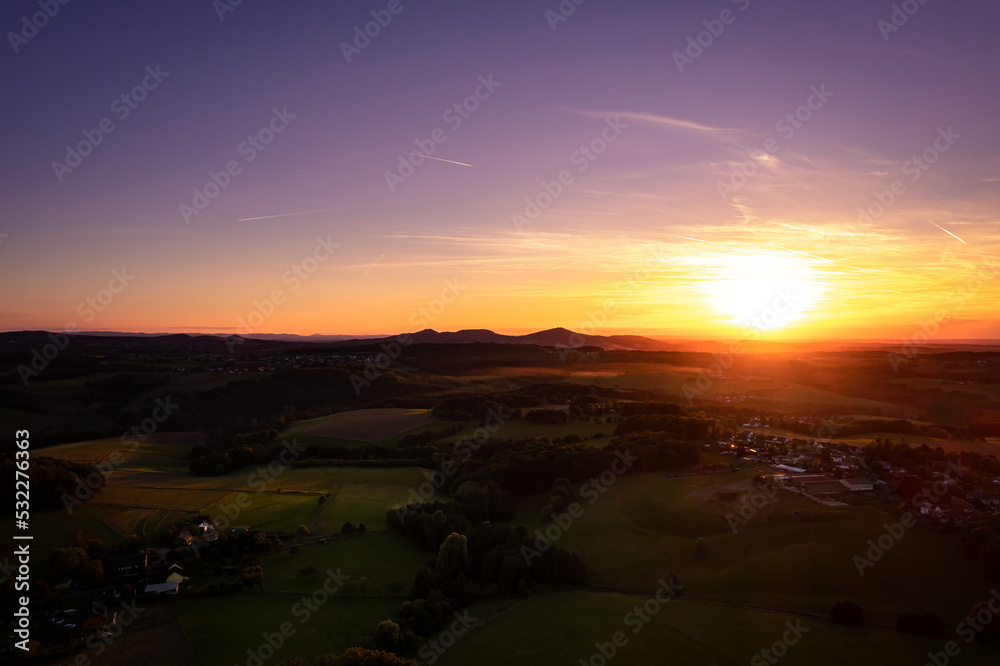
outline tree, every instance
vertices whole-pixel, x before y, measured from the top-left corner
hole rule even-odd
[[[301,537],[307,537],[311,535],[309,528],[304,524],[300,524],[296,529],[296,534]]]
[[[500,570],[498,581],[499,590],[501,594],[510,595],[515,593],[518,581],[521,577],[521,564],[522,560],[512,556],[507,556],[502,560]]]
[[[394,650],[399,642],[400,634],[400,627],[396,622],[390,619],[387,619],[380,622],[377,626],[375,631],[373,640],[376,647],[386,650]]]
[[[421,599],[426,598],[433,588],[434,578],[434,573],[428,567],[420,567],[415,574],[414,581],[411,588],[411,596],[417,599]]]
[[[243,569],[240,574],[241,582],[246,589],[250,589],[256,586],[260,587],[263,592],[264,586],[263,568],[258,565],[256,566],[250,566]]]
[[[837,602],[832,609],[830,618],[832,622],[846,626],[859,627],[864,625],[863,609],[858,605],[850,601],[843,600]]]
[[[468,572],[471,568],[468,552],[467,536],[452,532],[442,543],[439,549],[436,568],[438,572],[445,581],[452,581],[461,573]]]
[[[52,566],[58,576],[76,576],[89,559],[85,550],[79,547],[69,547],[65,548],[54,548],[52,554]]]
[[[365,534],[367,531],[366,525],[363,523],[359,523],[357,526],[357,533],[360,534]]]
[[[695,543],[695,554],[699,559],[706,558],[708,555],[707,541],[703,538],[698,538]]]
[[[901,478],[896,487],[896,492],[905,497],[914,497],[923,487],[923,483],[919,477],[912,474],[907,474]]]
[[[81,568],[79,574],[82,582],[88,585],[93,585],[101,581],[104,577],[104,572],[101,560],[94,559],[86,562]]]
[[[341,534],[348,535],[354,534],[357,529],[352,522],[348,521],[342,526],[341,530]]]
[[[481,578],[486,582],[492,582],[496,581],[499,575],[500,559],[497,548],[490,548],[486,553],[483,559],[481,567]]]

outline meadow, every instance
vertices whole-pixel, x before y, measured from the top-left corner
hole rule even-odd
[[[368,444],[390,445],[402,435],[429,425],[434,421],[429,410],[386,408],[376,408],[341,412],[317,418],[292,422],[282,430],[281,435],[283,439],[295,438],[306,444],[353,447]]]
[[[440,666],[480,665],[487,666],[562,664],[602,664],[598,643],[608,644],[616,632],[623,632],[624,643],[608,663],[635,664],[694,664],[716,666],[771,663],[759,654],[787,635],[789,624],[800,627],[801,637],[782,654],[780,663],[839,666],[844,663],[878,664],[882,666],[911,666],[925,663],[929,651],[941,652],[947,638],[915,638],[887,628],[850,629],[830,623],[825,618],[752,609],[687,599],[688,587],[682,589],[679,596],[659,606],[657,612],[646,615],[648,623],[637,622],[636,607],[648,603],[659,586],[654,582],[641,596],[600,592],[551,592],[536,594],[477,627],[444,653],[436,663]],[[963,664],[988,664],[994,657],[994,652],[962,643]],[[469,610],[473,617],[488,617],[475,605]]]
[[[368,597],[364,598],[331,597],[303,622],[306,615],[293,611],[305,595],[301,593],[264,593],[258,592],[231,596],[209,597],[187,596],[172,601],[171,605],[200,664],[248,664],[248,649],[256,651],[265,641],[264,634],[277,632],[282,623],[291,622],[295,632],[266,664],[275,664],[294,658],[310,658],[320,655],[340,652],[363,641],[377,623],[396,611],[400,603],[398,599]],[[323,583],[322,577],[311,591]]]
[[[592,504],[581,498],[584,512],[555,542],[585,559],[593,584],[620,592],[639,593],[650,590],[662,576],[676,575],[685,586],[685,594],[707,600],[826,616],[836,601],[847,599],[860,603],[873,623],[892,625],[900,612],[909,610],[934,611],[944,618],[960,618],[991,586],[969,565],[954,538],[919,526],[906,530],[901,540],[861,576],[853,557],[866,555],[870,540],[885,534],[885,525],[899,520],[892,506],[825,508],[784,490],[733,533],[726,515],[740,513],[741,502],[717,500],[717,492],[751,492],[753,469],[735,473],[688,477],[668,477],[658,474],[624,475]],[[516,520],[532,531],[543,527],[539,515],[547,493],[522,500]],[[697,557],[695,541],[704,538],[708,557]]]

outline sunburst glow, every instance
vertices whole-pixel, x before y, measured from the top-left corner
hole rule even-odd
[[[748,256],[717,256],[710,259],[715,276],[706,280],[702,285],[706,303],[719,315],[726,317],[731,324],[763,330],[771,330],[783,328],[814,313],[821,300],[825,289],[819,273],[808,261],[789,254],[768,253]]]

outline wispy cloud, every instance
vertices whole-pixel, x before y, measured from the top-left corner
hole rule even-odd
[[[689,120],[681,119],[645,112],[594,110],[571,110],[575,113],[586,116],[603,118],[618,117],[637,122],[660,126],[670,127],[675,129],[724,134],[740,133],[742,130],[731,128],[717,127]]]

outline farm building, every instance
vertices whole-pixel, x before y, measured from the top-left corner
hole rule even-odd
[[[841,479],[840,482],[844,487],[853,492],[864,491],[872,491],[875,485],[867,478],[851,478],[849,479]]]
[[[808,481],[800,485],[804,491],[813,495],[823,495],[834,494],[844,492],[845,488],[840,481],[832,480],[820,480]]]
[[[118,575],[127,576],[138,575],[144,573],[148,565],[148,557],[146,553],[134,553],[132,554],[110,555],[105,557],[103,563],[104,570],[106,575]]]
[[[143,594],[152,596],[171,595],[176,595],[179,590],[179,582],[166,582],[163,583],[147,585],[144,589]]]
[[[787,465],[779,464],[773,466],[776,468],[788,472],[796,473],[801,474],[807,471],[803,468],[793,467]]]
[[[791,482],[800,486],[812,482],[828,482],[832,480],[828,476],[820,474],[809,474],[799,476],[791,477]]]

